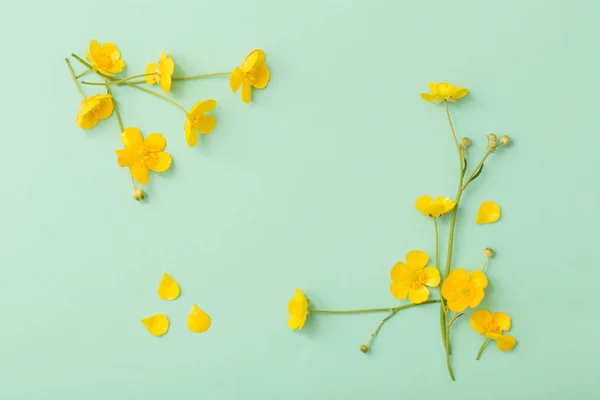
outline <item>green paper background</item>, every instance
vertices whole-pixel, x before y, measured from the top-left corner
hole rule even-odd
[[[0,32],[2,38],[2,167],[0,279],[0,399],[36,399],[430,399],[590,399],[598,397],[599,267],[596,263],[600,164],[596,79],[600,66],[597,0],[332,1],[155,1],[101,2],[60,0],[52,2],[15,2],[5,5]],[[466,192],[458,226],[455,265],[469,269],[480,268],[487,245],[497,250],[487,270],[491,284],[481,306],[511,314],[518,347],[504,355],[491,344],[477,363],[474,358],[482,340],[467,324],[471,311],[457,323],[452,339],[456,382],[450,382],[444,360],[437,305],[403,311],[386,324],[367,356],[358,350],[384,315],[312,316],[303,331],[295,334],[286,327],[286,305],[296,287],[303,289],[315,307],[333,309],[394,306],[400,303],[389,294],[389,269],[411,249],[421,249],[434,256],[433,225],[412,206],[422,194],[455,196],[457,173],[456,155],[442,107],[419,99],[430,81],[447,81],[471,89],[467,99],[451,105],[458,135],[472,137],[471,164],[484,152],[487,132],[510,134],[515,144],[492,155],[481,178]],[[132,201],[128,171],[118,167],[114,150],[121,147],[117,123],[113,118],[86,132],[74,126],[80,99],[62,59],[74,51],[83,55],[91,38],[117,43],[128,66],[127,75],[138,74],[165,49],[175,58],[177,75],[232,70],[252,48],[264,48],[273,79],[247,106],[229,88],[226,77],[175,85],[172,97],[188,108],[199,99],[216,98],[218,128],[191,150],[184,141],[182,112],[165,102],[125,87],[114,90],[126,125],[164,134],[175,163],[169,172],[151,177],[148,202]],[[194,302],[211,315],[213,327],[199,336],[186,330],[186,315]],[[502,205],[501,222],[481,227],[473,224],[478,205],[489,198]],[[155,288],[166,270],[182,285],[182,296],[172,303],[158,299]],[[155,313],[168,314],[171,330],[162,339],[149,336],[139,319]],[[445,242],[448,219],[440,225]]]

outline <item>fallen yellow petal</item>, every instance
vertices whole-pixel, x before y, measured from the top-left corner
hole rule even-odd
[[[142,319],[141,321],[144,325],[150,334],[157,337],[163,335],[168,331],[169,327],[169,321],[167,317],[163,314],[157,314],[150,317]]]
[[[158,295],[161,299],[166,300],[173,300],[177,298],[180,294],[180,289],[177,283],[169,274],[165,273],[159,285],[158,290]]]
[[[193,332],[197,333],[201,333],[206,331],[210,328],[211,324],[211,320],[208,314],[201,310],[198,306],[194,304],[188,316],[187,323],[188,328]]]
[[[491,201],[484,201],[481,205],[478,212],[476,219],[476,224],[486,224],[496,222],[500,217],[500,207],[495,203]]]

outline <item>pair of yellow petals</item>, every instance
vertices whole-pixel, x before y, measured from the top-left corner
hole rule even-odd
[[[206,331],[210,328],[211,324],[210,316],[194,304],[188,315],[187,322],[188,329],[195,333],[202,333]],[[161,336],[167,333],[170,326],[170,322],[166,315],[162,314],[157,314],[141,320],[148,332],[154,336]],[[166,301],[174,300],[180,296],[180,288],[177,282],[169,275],[165,273],[158,287],[158,296],[162,299]]]
[[[416,201],[415,206],[420,212],[429,217],[437,218],[451,211],[456,205],[454,201],[447,197],[439,196],[435,200],[429,196],[421,196]],[[476,224],[486,224],[495,222],[499,219],[501,214],[499,205],[492,201],[484,201],[479,208],[476,219]]]

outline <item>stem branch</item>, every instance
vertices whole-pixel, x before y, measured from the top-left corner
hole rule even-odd
[[[70,59],[65,58],[66,63],[68,67],[70,74],[77,88],[77,89],[84,99],[86,98],[86,96],[82,90],[78,82],[73,69],[69,60]]]
[[[232,73],[230,72],[218,72],[214,73],[209,73],[197,75],[181,77],[172,77],[172,81],[183,80],[187,80],[198,79],[202,78],[216,76],[229,75]]]
[[[482,344],[477,354],[476,359],[477,360],[479,360],[482,353],[485,347],[490,339],[488,338],[486,338]]]

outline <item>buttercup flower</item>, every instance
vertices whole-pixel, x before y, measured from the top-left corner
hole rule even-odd
[[[160,57],[158,64],[151,62],[146,67],[145,74],[154,73],[157,75],[149,75],[145,77],[147,84],[151,85],[157,82],[161,87],[167,94],[170,92],[171,82],[171,78],[173,74],[174,70],[174,62],[172,58],[167,56],[166,50],[165,52],[164,50]]]
[[[447,305],[449,309],[455,312],[462,312],[468,307],[474,308],[478,306],[484,297],[484,290],[488,283],[486,275],[482,272],[477,270],[470,273],[463,269],[459,268],[451,272],[448,277],[444,280],[441,291],[442,296],[447,300]]]
[[[77,126],[83,129],[89,129],[97,125],[98,121],[107,118],[112,114],[114,107],[113,100],[111,95],[92,95],[81,102],[76,121]]]
[[[149,170],[156,172],[164,172],[171,166],[171,156],[167,153],[163,151],[166,147],[166,139],[159,133],[153,133],[149,135],[144,139],[140,130],[134,127],[129,127],[124,130],[121,136],[121,140],[126,148],[115,151],[118,157],[118,162],[121,167],[130,167],[132,176],[140,183],[144,184],[148,183],[149,177]]]
[[[309,301],[302,292],[298,289],[295,290],[296,295],[288,302],[288,314],[291,316],[288,320],[288,327],[293,330],[296,330],[300,331],[303,327],[305,323],[309,313],[308,309],[309,305]]]
[[[468,89],[458,86],[454,86],[450,84],[442,82],[438,84],[431,82],[430,81],[429,86],[432,93],[421,93],[421,97],[428,102],[439,103],[443,101],[455,101],[460,99],[468,93]]]
[[[266,87],[270,78],[270,72],[266,65],[264,65],[266,58],[264,51],[259,49],[255,49],[244,60],[241,65],[241,67],[237,67],[230,75],[230,86],[233,92],[237,92],[240,86],[242,87],[241,96],[244,103],[249,103],[251,98],[251,91],[253,86],[258,89],[262,89]]]
[[[452,210],[455,206],[455,202],[449,198],[440,196],[435,201],[429,196],[422,196],[417,199],[415,205],[416,209],[425,215],[431,217],[439,217],[447,213]]]
[[[516,339],[511,335],[507,334],[503,334],[503,332],[509,330],[511,326],[511,319],[507,314],[500,312],[490,313],[488,310],[484,309],[475,311],[470,319],[471,327],[478,333],[496,341],[497,347],[502,351],[510,351],[516,344]]]
[[[204,114],[211,111],[217,106],[216,100],[207,100],[205,101],[199,101],[193,106],[191,110],[186,116],[186,121],[184,127],[186,141],[190,147],[196,146],[198,139],[198,133],[205,135],[210,134],[213,130],[216,124],[216,117]]]
[[[410,301],[415,304],[422,303],[428,299],[430,292],[426,286],[433,287],[437,287],[440,282],[440,274],[437,268],[432,266],[424,268],[428,261],[428,256],[423,252],[419,250],[412,250],[406,256],[406,264],[402,262],[398,262],[391,270],[391,278],[393,282],[390,287],[391,293],[398,299],[402,300],[406,299],[407,294]]]
[[[122,71],[125,66],[125,62],[120,57],[120,53],[117,47],[112,43],[107,42],[101,45],[97,40],[91,40],[89,47],[86,53],[86,58],[92,65],[94,71],[98,71],[103,74],[108,76],[112,76]]]

